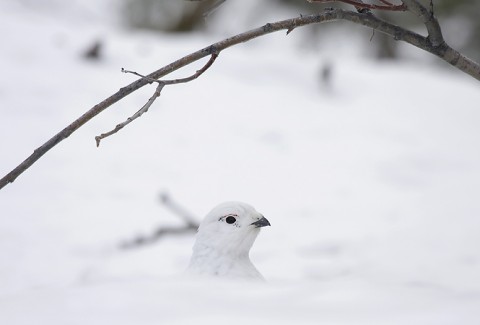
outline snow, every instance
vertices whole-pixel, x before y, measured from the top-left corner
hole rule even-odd
[[[281,32],[222,52],[214,66],[196,81],[166,88],[147,114],[95,147],[94,136],[109,130],[139,109],[154,92],[154,86],[147,87],[109,108],[52,150],[0,193],[0,324],[185,324],[189,323],[274,324],[478,324],[480,313],[480,203],[480,119],[478,82],[456,71],[422,61],[375,62],[342,44],[326,50],[301,47],[308,32],[298,29],[287,37]],[[147,73],[225,36],[217,34],[169,35],[128,31],[104,20],[83,16],[47,0],[53,10],[41,10],[27,2],[0,4],[0,26],[4,32],[0,54],[0,153],[0,175],[6,174],[39,146],[95,104],[136,78],[120,73],[120,67]],[[221,201],[235,200],[247,201],[270,220],[272,226],[260,233],[250,257],[268,281],[265,285],[229,282],[199,282],[183,277],[194,239],[191,235],[165,237],[153,245],[131,250],[119,250],[120,243],[163,226],[182,224],[180,219],[159,203],[159,193],[166,191],[200,218]],[[104,59],[90,63],[80,56],[96,38],[105,41]],[[320,69],[328,61],[332,66],[332,82],[328,87],[319,80]],[[183,77],[201,67],[200,63],[174,74]]]

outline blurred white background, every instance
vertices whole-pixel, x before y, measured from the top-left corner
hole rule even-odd
[[[395,60],[380,60],[380,36],[351,24],[333,23],[325,26],[298,28],[286,37],[284,31],[223,51],[211,69],[192,83],[167,87],[148,113],[96,147],[94,137],[109,130],[139,109],[153,93],[155,86],[148,86],[114,105],[57,146],[0,193],[0,324],[216,324],[274,324],[478,324],[480,305],[480,137],[479,82],[406,45],[396,44]],[[119,0],[70,2],[48,0],[0,2],[0,27],[4,31],[0,45],[0,174],[5,175],[44,142],[96,104],[136,78],[119,72],[122,67],[145,74],[221,39],[265,23],[319,10],[267,1],[229,0],[189,32],[158,31],[135,24],[133,4]],[[182,226],[182,220],[159,201],[160,193],[167,193],[199,219],[218,203],[228,200],[248,201],[268,218],[273,226],[263,230],[251,252],[251,258],[268,281],[266,285],[222,282],[197,282],[181,277],[189,259],[195,233],[164,237],[152,244],[124,250],[121,245],[139,236],[149,236],[161,227]],[[466,20],[444,19],[446,36],[462,24],[466,25],[465,40],[473,28]],[[170,5],[166,2],[150,10],[159,22]],[[185,77],[202,66],[202,61],[174,74]],[[193,12],[191,8],[171,8],[168,17]],[[99,56],[84,56],[97,43]]]

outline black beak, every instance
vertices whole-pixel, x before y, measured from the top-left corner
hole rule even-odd
[[[262,216],[262,218],[257,221],[252,223],[251,225],[254,225],[256,228],[268,226],[271,226],[269,221],[266,218]]]

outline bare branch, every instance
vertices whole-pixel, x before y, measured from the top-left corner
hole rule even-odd
[[[433,15],[415,0],[402,0],[408,9],[421,17],[425,24],[429,33],[428,38],[382,20],[370,13],[360,13],[338,9],[327,9],[321,13],[289,19],[267,24],[262,26],[220,41],[177,60],[126,86],[93,107],[38,148],[26,159],[0,180],[0,189],[12,182],[46,153],[59,143],[67,138],[74,132],[97,115],[115,103],[154,80],[156,80],[200,59],[210,55],[217,54],[230,47],[281,30],[291,31],[297,27],[341,20],[345,20],[374,29],[391,36],[396,40],[401,40],[435,55],[465,73],[480,81],[480,65],[452,48],[443,41],[438,23]],[[354,1],[358,4],[359,0]]]
[[[307,0],[308,2],[313,3],[324,3],[341,2],[349,4],[354,5],[357,10],[368,9],[376,10],[395,11],[404,11],[408,9],[406,7],[403,3],[398,5],[393,4],[388,1],[384,0],[379,0],[383,5],[365,3],[361,0]]]

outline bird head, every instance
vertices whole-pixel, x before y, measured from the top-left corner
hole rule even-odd
[[[194,249],[214,251],[219,254],[234,256],[248,256],[249,251],[253,244],[262,227],[271,225],[268,220],[251,206],[242,202],[225,202],[212,209],[206,216],[200,225]]]

